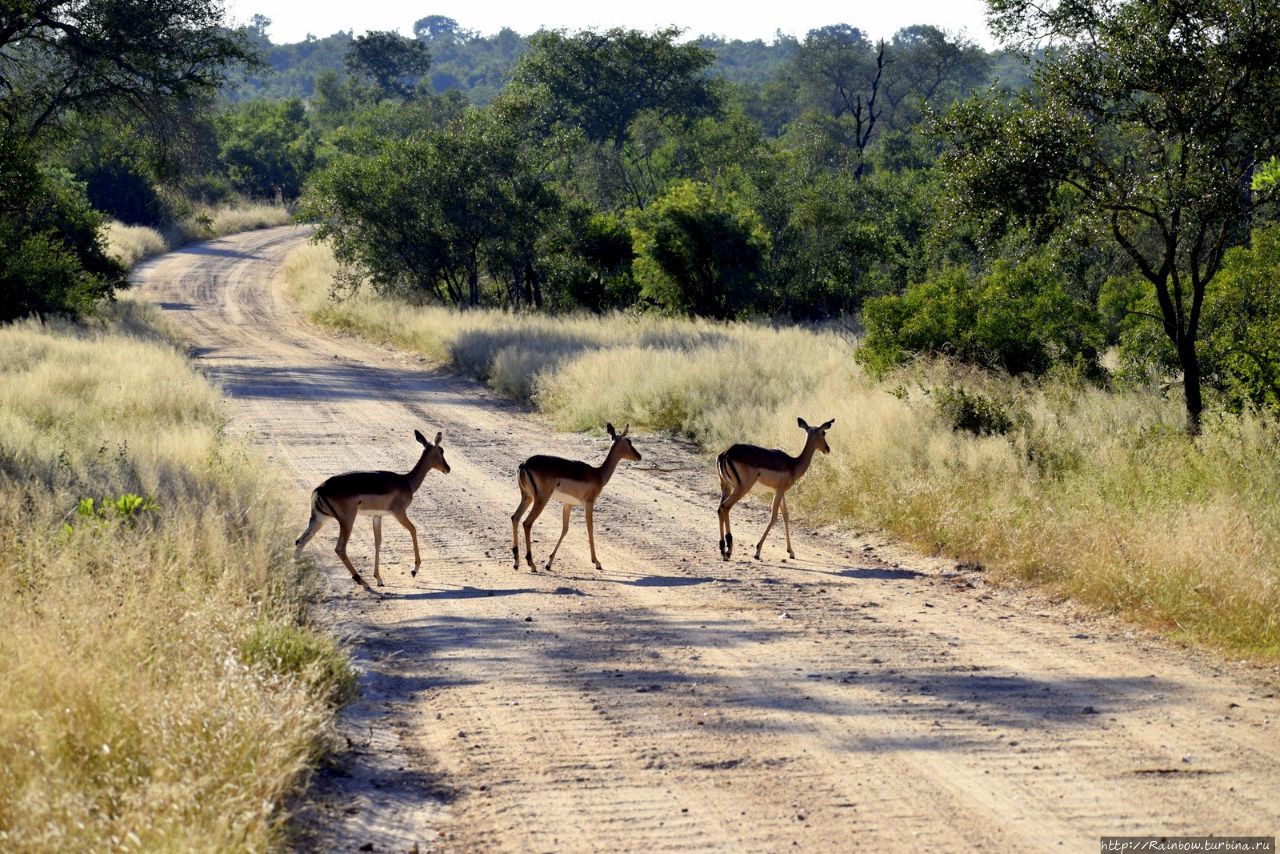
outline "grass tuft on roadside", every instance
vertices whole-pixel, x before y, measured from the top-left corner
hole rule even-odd
[[[261,850],[282,841],[283,800],[297,788],[322,749],[335,702],[349,695],[353,676],[344,650],[306,622],[306,583],[291,553],[275,498],[282,490],[243,444],[226,437],[220,397],[192,370],[177,348],[120,331],[128,322],[95,329],[28,322],[0,329],[0,539],[9,544],[0,555],[0,781],[0,847],[10,851],[133,849]],[[147,309],[130,305],[133,325]]]
[[[993,575],[1024,579],[1184,638],[1265,660],[1280,657],[1280,503],[1273,485],[1280,481],[1280,425],[1261,417],[1224,415],[1207,420],[1203,438],[1194,444],[1183,435],[1180,404],[1151,391],[1100,391],[1065,373],[1035,385],[935,362],[912,365],[876,383],[855,365],[849,344],[835,335],[805,329],[614,316],[566,318],[414,305],[365,293],[338,303],[328,297],[337,267],[327,246],[306,246],[293,254],[284,270],[292,291],[312,322],[420,353],[484,380],[504,395],[531,402],[564,430],[598,429],[607,420],[691,435],[712,453],[737,440],[797,450],[803,440],[795,416],[814,421],[835,417],[831,456],[817,460],[791,499],[811,520],[885,530],[930,552],[985,565]],[[708,466],[705,490],[716,495],[715,472]]]
[[[189,243],[246,231],[288,224],[293,216],[287,207],[273,204],[241,202],[216,206],[201,206],[163,232],[146,226],[133,226],[114,221],[107,222],[106,232],[108,254],[130,268],[143,260]]]

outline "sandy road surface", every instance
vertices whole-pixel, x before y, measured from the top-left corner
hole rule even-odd
[[[797,561],[785,562],[780,529],[766,546],[765,561],[721,561],[716,549],[713,469],[688,448],[660,437],[636,436],[643,463],[623,465],[597,505],[597,544],[605,572],[591,568],[579,510],[553,574],[512,571],[509,552],[516,464],[534,451],[602,459],[606,439],[559,434],[478,386],[389,351],[320,334],[305,325],[272,280],[299,232],[275,228],[190,247],[143,266],[135,278],[188,335],[199,363],[230,395],[236,425],[294,476],[298,528],[305,523],[307,491],[329,474],[353,468],[408,468],[418,454],[410,430],[443,431],[451,475],[430,474],[411,511],[424,549],[424,571],[414,580],[408,535],[386,525],[383,595],[356,588],[331,552],[336,530],[328,527],[309,548],[330,580],[325,612],[353,641],[365,692],[341,723],[350,749],[320,781],[310,844],[321,848],[567,850],[831,850],[859,843],[895,850],[1041,849],[1095,851],[1100,834],[1275,834],[1280,825],[1280,707],[1274,673],[1222,665],[1125,632],[1112,622],[1074,620],[1066,608],[984,585],[981,574],[899,554],[887,543],[796,526]],[[743,556],[762,530],[763,507],[734,511]],[[544,558],[559,530],[553,507],[535,527],[535,548]],[[350,550],[357,566],[369,567],[373,535],[362,519]]]

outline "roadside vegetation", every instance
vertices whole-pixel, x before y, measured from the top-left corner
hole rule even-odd
[[[353,675],[342,648],[306,622],[306,582],[291,553],[276,499],[282,490],[245,444],[226,436],[219,394],[194,373],[177,347],[124,330],[144,330],[152,324],[143,309],[125,302],[112,321],[94,328],[30,322],[0,328],[0,535],[7,544],[0,561],[0,846],[11,851],[198,848],[262,850],[283,841],[284,803],[322,753],[334,706],[353,691]]]
[[[169,226],[163,233],[158,229],[143,225],[126,225],[117,221],[107,221],[105,228],[107,254],[128,268],[150,257],[192,242],[209,239],[245,231],[283,225],[291,222],[292,214],[285,206],[272,204],[239,202],[200,209]]]
[[[1280,655],[1280,502],[1271,486],[1280,475],[1280,425],[1257,413],[1216,415],[1195,443],[1185,435],[1180,400],[1148,388],[1106,391],[1066,368],[1037,380],[1020,379],[933,359],[916,360],[873,379],[850,355],[854,344],[837,334],[800,328],[612,314],[549,318],[534,314],[418,305],[366,292],[346,300],[329,299],[338,265],[323,245],[295,251],[285,267],[291,289],[312,321],[450,363],[510,397],[530,402],[563,430],[597,429],[606,421],[691,435],[711,454],[738,440],[797,450],[803,439],[794,418],[835,419],[831,456],[818,460],[791,496],[809,519],[889,532],[929,551],[984,565],[993,576],[1027,580],[1180,637],[1263,659]],[[710,465],[705,486],[710,500],[716,488]]]

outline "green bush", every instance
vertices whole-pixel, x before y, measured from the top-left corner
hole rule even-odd
[[[1206,381],[1222,394],[1224,404],[1235,412],[1250,406],[1275,410],[1280,408],[1280,224],[1253,231],[1251,246],[1230,249],[1206,299],[1201,346]]]
[[[1096,371],[1101,330],[1095,309],[1072,298],[1053,261],[1039,257],[1018,264],[999,260],[989,273],[975,279],[963,269],[951,268],[909,288],[901,295],[868,300],[863,317],[868,335],[856,358],[875,373],[881,373],[915,355],[946,355],[968,363],[1018,374],[1042,375],[1057,363],[1081,364],[1087,373]]]
[[[976,391],[971,391],[959,386],[938,386],[931,391],[935,407],[942,418],[953,430],[966,432],[976,435],[1003,435],[1012,430],[1019,419],[1010,406]]]
[[[73,182],[68,174],[43,170],[29,151],[0,141],[0,244],[5,250],[0,255],[0,323],[32,315],[66,315],[76,317],[91,313],[99,302],[127,284],[124,267],[108,256],[102,236],[103,220],[88,204],[82,186]]]
[[[647,208],[632,213],[632,230],[636,253],[635,269],[642,296],[663,309],[700,316],[723,318],[737,316],[753,306],[757,287],[763,277],[771,241],[759,216],[735,193],[717,190],[702,182],[681,181]]]

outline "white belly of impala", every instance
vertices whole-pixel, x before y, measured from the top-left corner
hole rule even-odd
[[[581,505],[582,501],[578,498],[572,495],[557,490],[553,492],[552,498],[560,501],[566,504],[575,505]]]
[[[357,510],[358,515],[373,516],[384,516],[391,515],[390,511],[385,509],[367,508],[362,506]]]

